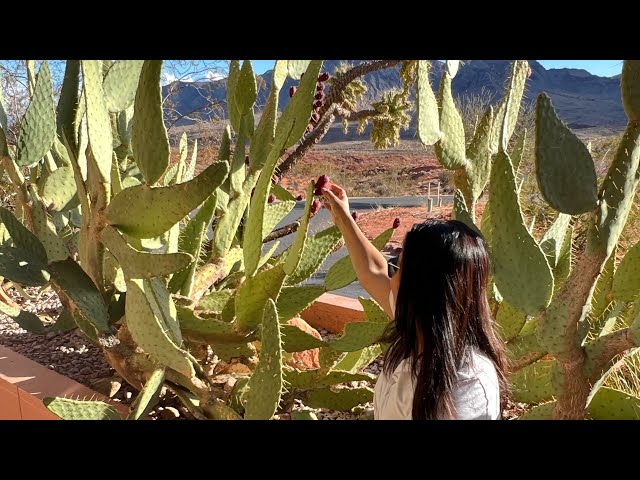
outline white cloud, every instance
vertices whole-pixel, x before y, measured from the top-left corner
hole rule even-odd
[[[175,81],[176,80],[176,76],[175,75],[171,73],[165,72],[162,76],[163,84],[166,85],[171,83]]]
[[[215,72],[210,70],[210,71],[207,72],[205,76],[209,81],[213,81],[218,80],[224,78],[224,75],[220,74],[221,73]]]

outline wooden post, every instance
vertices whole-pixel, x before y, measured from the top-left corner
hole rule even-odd
[[[428,185],[428,195],[427,195],[429,199],[431,196],[431,182],[429,182]]]
[[[440,202],[440,181],[438,181],[437,186],[437,203],[439,206]]]
[[[428,212],[432,212],[433,208],[433,205],[434,199],[430,197],[429,199],[428,197]]]

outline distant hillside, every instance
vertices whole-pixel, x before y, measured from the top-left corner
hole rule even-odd
[[[527,101],[535,101],[536,96],[543,91],[549,94],[562,119],[573,129],[596,128],[603,127],[616,129],[624,126],[626,122],[620,99],[620,77],[600,77],[579,69],[546,69],[536,61],[530,61],[532,72],[525,95]],[[483,88],[493,94],[496,102],[500,97],[511,61],[503,60],[473,60],[464,62],[453,82],[454,95],[479,94]],[[226,100],[226,78],[214,81],[186,83],[178,82],[163,87],[164,95],[171,87],[174,92],[170,98],[175,111],[183,115],[199,108],[211,101],[217,101],[224,108]],[[379,98],[381,91],[400,87],[398,68],[371,73],[364,77],[368,88],[364,101],[364,105]],[[271,83],[272,71],[267,71],[257,80],[259,86],[256,111],[260,111],[266,100]],[[287,78],[280,97],[280,109],[284,108],[289,100],[288,91],[290,86],[298,83]],[[444,67],[440,62],[434,62],[432,73],[432,84],[436,90]],[[323,70],[333,73],[342,60],[327,60]],[[197,112],[198,118],[211,119],[211,109],[203,109]],[[181,119],[175,125],[191,125],[194,120]],[[356,139],[355,129],[351,129],[345,140]],[[414,132],[408,131],[403,137],[414,137]],[[353,60],[348,63],[358,63],[363,60]]]

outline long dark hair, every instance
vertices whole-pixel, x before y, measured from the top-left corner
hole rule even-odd
[[[476,348],[492,359],[498,374],[500,392],[504,396],[508,388],[505,372],[506,362],[503,343],[495,332],[487,295],[490,267],[486,244],[481,235],[460,221],[431,220],[413,226],[405,237],[400,266],[400,285],[395,304],[395,321],[390,323],[381,341],[390,345],[385,356],[384,372],[391,375],[403,359],[410,359],[412,376],[416,380],[412,411],[413,420],[453,417],[456,413],[452,391],[456,380],[456,374],[464,362],[469,361],[472,348]]]

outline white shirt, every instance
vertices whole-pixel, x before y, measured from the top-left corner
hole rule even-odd
[[[500,418],[500,396],[498,378],[496,370],[492,360],[481,351],[474,349],[469,362],[458,371],[456,384],[453,393],[454,403],[457,410],[457,415],[455,419],[466,420],[495,420]],[[405,359],[398,366],[392,375],[388,375],[384,372],[380,374],[375,387],[374,396],[374,420],[411,420],[415,383],[412,379],[409,360]]]

